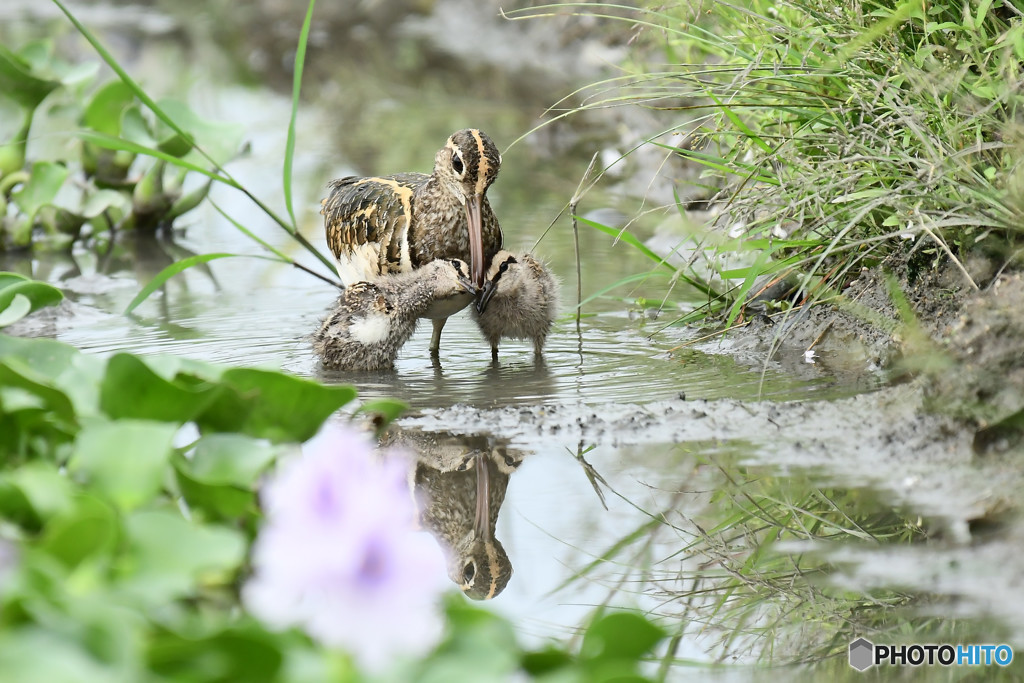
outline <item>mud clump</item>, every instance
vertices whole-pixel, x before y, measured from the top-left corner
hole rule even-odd
[[[1024,291],[1024,279],[1019,272],[998,278],[982,291],[964,302],[959,317],[939,336],[943,349],[953,361],[950,371],[934,373],[925,387],[927,394],[937,409],[974,421],[978,427],[984,429],[1013,419],[1024,411]]]

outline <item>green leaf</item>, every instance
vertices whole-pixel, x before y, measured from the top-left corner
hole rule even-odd
[[[17,293],[9,303],[4,307],[0,304],[0,328],[8,326],[21,319],[30,313],[32,308],[32,302],[23,294]]]
[[[504,681],[512,679],[514,673],[519,667],[519,649],[515,641],[515,634],[510,624],[499,616],[469,605],[459,595],[448,600],[446,607],[448,634],[445,641],[429,659],[424,662],[424,674],[416,680],[436,682],[449,681]]]
[[[186,458],[177,455],[171,459],[175,474],[175,481],[179,492],[193,515],[198,519],[219,520],[223,519],[232,520],[245,516],[255,516],[259,514],[255,492],[228,485],[213,485],[200,482],[190,475]]]
[[[57,517],[47,525],[39,547],[69,568],[73,568],[86,559],[96,555],[106,554],[113,550],[118,536],[118,521],[114,510],[107,504],[98,498],[83,495],[78,497],[71,511]]]
[[[27,281],[31,279],[29,278],[17,273],[5,271],[0,271],[0,290],[9,285]]]
[[[133,92],[128,86],[119,81],[111,81],[100,88],[92,98],[85,110],[83,120],[85,125],[92,130],[112,136],[119,136],[122,117],[126,109],[134,103],[135,99]]]
[[[158,101],[159,108],[176,123],[174,128],[167,126],[162,119],[158,120],[155,131],[158,149],[176,157],[182,157],[191,152],[194,146],[201,148],[204,154],[194,154],[191,160],[197,164],[204,160],[215,165],[223,165],[237,154],[242,139],[243,128],[237,123],[210,121],[199,116],[184,103],[175,99],[168,98]]]
[[[384,428],[407,411],[410,406],[405,402],[400,400],[388,398],[382,398],[363,402],[353,414],[363,413],[374,417],[375,421],[374,425],[377,430]]]
[[[202,437],[195,444],[195,448],[190,458],[183,458],[183,470],[196,480],[205,484],[235,486],[249,489],[254,487],[260,476],[274,460],[281,449],[262,439],[257,439],[239,434],[223,433],[214,433]]]
[[[75,419],[75,410],[70,398],[59,388],[55,385],[53,380],[26,364],[24,360],[11,356],[0,358],[0,386],[21,388],[42,399],[47,407],[61,419],[73,423]]]
[[[110,358],[100,390],[100,407],[111,418],[130,418],[156,420],[180,424],[191,420],[200,413],[214,400],[219,389],[216,385],[205,382],[189,383],[167,380],[151,368],[149,363],[134,355],[121,353]]]
[[[50,339],[24,339],[0,334],[0,362],[13,359],[17,368],[28,367],[36,381],[63,392],[70,401],[74,412],[81,416],[97,415],[99,411],[99,386],[106,364],[104,360],[87,354],[83,354],[70,345]]]
[[[773,154],[773,148],[744,123],[732,109],[718,98],[710,88],[705,89],[705,94],[714,101],[719,108],[734,125],[749,139],[756,143],[761,149],[769,154]]]
[[[164,606],[168,601],[194,593],[200,585],[210,582],[226,583],[237,570],[245,557],[246,544],[241,532],[221,526],[196,524],[185,520],[177,511],[163,510],[140,510],[131,514],[124,522],[129,549],[123,568],[124,576],[120,587],[145,605]]]
[[[177,426],[158,422],[126,420],[92,424],[82,429],[77,438],[74,451],[68,465],[69,472],[77,478],[84,478],[88,488],[113,500],[123,509],[132,509],[147,502],[157,495],[163,483]]]
[[[342,385],[329,386],[274,371],[244,368],[233,368],[223,372],[222,383],[235,391],[219,394],[217,399],[196,421],[201,427],[218,431],[238,432],[275,441],[304,441],[313,436],[328,417],[357,396],[354,387]]]
[[[44,520],[59,514],[66,513],[73,505],[73,488],[69,479],[58,472],[54,465],[38,461],[27,463],[2,475],[2,479],[5,484],[17,489],[40,520]]]
[[[113,208],[125,213],[131,211],[131,201],[125,194],[114,190],[104,189],[91,192],[81,207],[80,215],[86,219],[92,219]]]
[[[15,357],[33,370],[51,379],[55,379],[70,366],[74,357],[80,353],[77,349],[65,343],[47,339],[29,339],[4,335],[0,334],[0,358]]]
[[[22,213],[31,218],[42,206],[53,202],[69,173],[68,169],[61,163],[45,161],[37,161],[32,166],[30,178],[21,188],[10,195]]]
[[[58,289],[46,283],[32,280],[23,280],[19,282],[9,281],[6,285],[0,282],[0,311],[7,309],[18,295],[29,301],[29,312],[35,311],[41,308],[58,303],[63,299],[63,293]]]
[[[188,133],[184,130],[135,82],[107,49],[99,41],[94,34],[85,27],[66,7],[60,0],[53,0],[60,10],[64,13],[79,32],[88,41],[107,64],[118,76],[123,84],[129,87],[137,98],[142,102],[164,123],[183,138],[189,138]],[[174,159],[174,155],[167,155],[169,159]]]
[[[524,654],[521,661],[522,669],[535,678],[571,666],[574,659],[566,652],[553,646],[542,650]]]
[[[59,81],[41,78],[33,74],[30,63],[22,57],[15,54],[0,44],[0,96],[6,96],[27,110],[34,110],[50,92],[60,86]]]
[[[263,471],[273,462],[280,449],[261,439],[255,439],[241,434],[207,434],[197,441],[190,457],[176,456],[173,461],[180,490],[191,509],[201,509],[214,518],[235,518],[247,513],[256,511],[255,485]]]
[[[283,660],[281,639],[254,625],[243,625],[193,637],[166,632],[157,634],[147,653],[148,662],[154,672],[169,681],[193,681],[263,683],[289,679],[279,677]]]
[[[123,314],[128,315],[168,280],[179,273],[195,265],[226,257],[237,257],[243,255],[228,253],[209,253],[191,256],[176,262],[166,267],[151,280],[133,299],[126,308]]]
[[[581,648],[581,658],[595,662],[607,662],[613,660],[624,660],[635,662],[648,653],[665,637],[665,632],[638,613],[630,612],[613,612],[597,619],[586,631]]]
[[[79,641],[72,636],[35,626],[27,626],[17,629],[7,629],[0,639],[0,669],[5,680],[23,683],[46,683],[59,681],[63,683],[108,683],[119,680],[113,670],[102,663]]]
[[[111,135],[147,148],[156,149],[157,143],[150,130],[149,124],[139,104],[132,104],[123,111],[120,118],[120,128],[119,135],[116,133]]]
[[[993,0],[980,0],[974,20],[974,28],[977,30],[981,28],[989,10],[992,6]]]

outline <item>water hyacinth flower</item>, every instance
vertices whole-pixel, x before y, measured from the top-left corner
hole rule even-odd
[[[441,550],[430,534],[414,530],[416,509],[406,481],[407,463],[400,457],[379,458],[367,437],[348,427],[330,424],[304,445],[302,455],[283,464],[260,492],[266,520],[254,544],[252,555],[254,575],[243,589],[243,601],[251,613],[275,629],[298,626],[322,644],[347,651],[363,666],[376,670],[397,654],[418,655],[433,646],[442,634],[439,597],[446,585],[445,562]]]

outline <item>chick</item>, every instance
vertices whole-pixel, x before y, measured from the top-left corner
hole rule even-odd
[[[529,253],[515,254],[502,250],[495,255],[486,274],[481,294],[476,303],[474,317],[492,350],[492,358],[497,359],[499,339],[503,338],[528,339],[533,341],[535,352],[539,357],[557,312],[558,294],[558,284],[550,272]]]
[[[384,370],[392,368],[398,351],[413,334],[419,318],[433,307],[451,304],[465,306],[477,292],[469,278],[469,269],[466,263],[458,259],[446,260],[439,259],[411,272],[385,276],[369,282],[358,282],[345,289],[313,338],[313,348],[325,367],[343,370]]]

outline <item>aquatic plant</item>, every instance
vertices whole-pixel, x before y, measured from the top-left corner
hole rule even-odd
[[[201,143],[222,164],[238,152],[242,131],[237,125],[204,121],[182,103],[169,98],[160,104],[190,128],[188,136],[169,129],[141,108],[142,101],[123,82],[110,81],[88,92],[98,68],[98,63],[68,64],[56,56],[52,40],[29,42],[16,52],[0,45],[4,87],[0,91],[5,107],[17,112],[22,124],[0,148],[0,208],[3,214],[0,228],[0,249],[20,249],[44,245],[49,248],[67,248],[75,242],[103,245],[118,231],[150,232],[173,225],[174,220],[196,207],[208,195],[209,181],[185,192],[188,168],[169,171],[167,158],[195,164],[194,146]],[[43,126],[55,110],[64,118],[73,110],[81,126],[80,143],[40,158],[31,158],[28,142],[35,127]],[[132,146],[159,150],[165,157],[144,163]],[[112,149],[102,143],[111,139],[122,140],[124,148]]]
[[[15,273],[0,271],[0,328],[13,324],[27,315],[41,308],[58,303],[63,299],[63,293],[58,289],[48,284],[30,279]]]
[[[305,50],[314,3],[310,2],[297,49],[292,112],[281,177],[288,220],[284,219],[234,177],[224,166],[241,151],[242,130],[239,125],[204,120],[180,101],[170,98],[154,100],[125,70],[97,38],[58,0],[53,1],[119,78],[88,92],[98,64],[68,64],[55,55],[52,41],[36,41],[14,51],[0,45],[0,104],[3,112],[22,122],[0,146],[0,250],[34,247],[67,248],[78,241],[105,250],[120,232],[150,233],[167,228],[206,199],[212,183],[217,182],[242,192],[333,274],[333,264],[296,230],[291,184],[295,121]],[[64,107],[78,110],[79,130],[59,132],[77,137],[80,143],[55,157],[32,159],[28,157],[31,128],[48,115],[47,103],[60,95]],[[220,258],[253,255],[220,253],[193,255],[169,265],[159,273],[128,307],[128,313],[171,277],[192,266]],[[334,285],[333,279],[301,264],[233,220],[232,224],[269,254],[261,257],[288,263]],[[190,178],[205,175],[206,181],[196,185]]]

